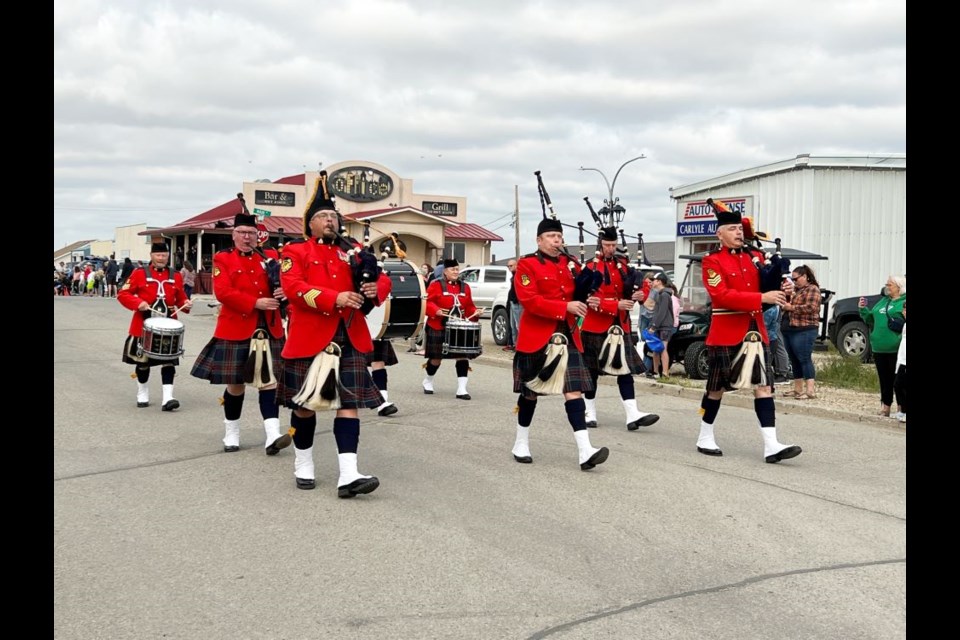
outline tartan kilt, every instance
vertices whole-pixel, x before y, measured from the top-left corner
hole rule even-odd
[[[706,391],[733,391],[730,369],[733,361],[741,345],[727,346],[708,346],[708,358],[709,374],[706,387]],[[768,344],[764,344],[763,348],[766,365],[766,374],[768,381],[773,382],[774,378],[773,362]]]
[[[601,375],[608,375],[601,369],[599,358],[603,344],[607,337],[607,333],[581,332],[581,337],[584,347],[583,358],[585,366],[591,371],[597,371]],[[633,332],[624,332],[623,338],[627,359],[627,364],[632,374],[636,375],[644,373],[646,369],[636,347],[636,340]]]
[[[395,350],[390,340],[373,340],[373,351],[365,356],[368,366],[374,362],[382,362],[387,366],[392,366],[398,363],[398,358]]]
[[[564,378],[563,393],[575,392],[585,392],[593,390],[594,386],[589,372],[583,362],[582,355],[571,341],[568,346],[568,363]],[[541,395],[532,391],[524,385],[522,378],[522,372],[535,364],[538,357],[546,350],[548,345],[545,345],[540,351],[531,353],[515,352],[513,364],[513,392],[522,393],[527,399],[534,399]]]
[[[445,335],[445,329],[437,330],[425,325],[424,329],[426,336],[424,350],[426,359],[452,359],[456,360],[465,359],[472,359],[478,357],[482,353],[473,354],[451,353],[443,354],[443,346]]]
[[[135,365],[139,367],[149,367],[170,365],[171,366],[179,366],[179,358],[171,360],[157,360],[150,357],[146,363],[137,362],[128,356],[128,352],[136,352],[140,345],[141,337],[137,336],[128,335],[124,345],[122,356],[122,361],[125,363]]]
[[[192,376],[202,379],[209,380],[211,384],[244,384],[243,375],[243,369],[249,355],[250,340],[234,341],[213,337],[202,350],[198,356],[191,371]],[[271,336],[269,340],[274,374],[278,378],[282,365],[280,354],[284,345],[284,339]]]
[[[367,353],[357,351],[349,341],[342,321],[332,339],[342,348],[339,366],[339,377],[341,388],[341,409],[376,408],[383,404],[382,397],[367,369]],[[299,393],[314,357],[293,359],[282,359],[282,368],[278,376],[277,402],[289,408],[295,409],[299,408],[291,399]]]

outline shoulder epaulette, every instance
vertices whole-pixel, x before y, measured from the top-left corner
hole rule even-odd
[[[288,241],[284,244],[285,247],[289,245],[296,244],[298,244],[306,242],[308,240],[305,238],[295,238],[297,239],[292,239]]]
[[[229,248],[223,249],[217,252],[218,254],[222,253],[226,254],[231,253],[235,250],[235,247],[231,247]]]
[[[538,257],[537,251],[532,253],[526,254],[520,257],[523,258],[533,258]]]

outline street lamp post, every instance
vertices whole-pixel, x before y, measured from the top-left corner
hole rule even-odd
[[[608,189],[608,198],[604,200],[605,206],[598,211],[605,226],[611,226],[618,227],[622,221],[626,210],[623,206],[619,204],[619,198],[615,198],[613,194],[617,178],[621,170],[628,164],[637,160],[646,158],[645,154],[626,161],[619,167],[611,183],[602,171],[596,168],[580,167],[580,170],[584,171],[588,170],[598,172],[604,179]]]

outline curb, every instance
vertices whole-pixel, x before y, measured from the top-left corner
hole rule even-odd
[[[849,422],[864,423],[897,430],[906,430],[905,424],[883,417],[806,405],[786,398],[775,397],[779,412],[787,414],[803,415]],[[635,385],[644,387],[649,391],[659,395],[670,395],[700,401],[703,395],[703,390],[652,381],[642,378],[635,378]],[[724,393],[723,404],[749,409],[753,407],[753,398],[740,395],[737,391]],[[505,360],[501,358],[481,354],[474,360],[502,368],[512,368],[512,360]],[[615,379],[609,376],[601,376],[599,382],[608,386],[616,387]]]

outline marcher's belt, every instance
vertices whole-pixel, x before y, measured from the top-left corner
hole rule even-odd
[[[713,309],[711,313],[714,315],[723,315],[744,314],[748,314],[752,315],[756,313],[756,311],[726,310],[728,309]]]

